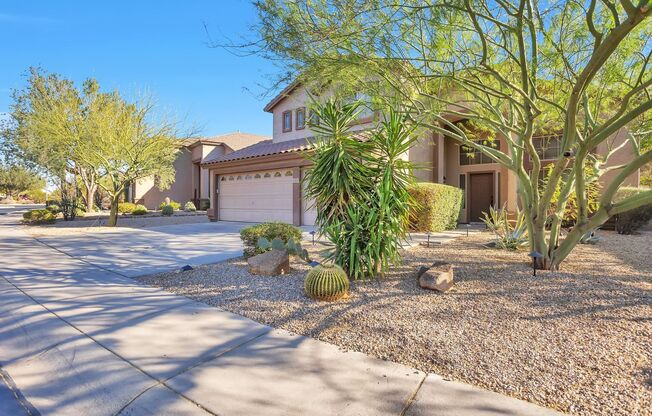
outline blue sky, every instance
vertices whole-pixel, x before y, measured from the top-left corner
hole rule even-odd
[[[102,2],[88,1],[2,0],[0,8],[0,113],[8,112],[11,101],[11,89],[25,86],[25,72],[31,66],[39,66],[80,83],[87,77],[95,77],[104,89],[116,89],[129,96],[150,94],[156,98],[162,113],[171,114],[187,130],[192,126],[197,127],[202,135],[209,136],[238,130],[259,134],[272,135],[271,115],[261,111],[270,96],[264,97],[270,77],[278,70],[271,63],[258,57],[237,57],[224,50],[207,47],[210,40],[204,25],[213,39],[240,38],[247,35],[252,24],[256,23],[256,15],[251,2],[246,0],[180,1],[144,1],[138,0]]]

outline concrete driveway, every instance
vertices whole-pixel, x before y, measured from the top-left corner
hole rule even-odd
[[[37,237],[38,241],[69,256],[74,257],[106,270],[112,271],[124,276],[133,277],[178,268],[187,264],[194,266],[221,261],[242,255],[242,244],[238,233],[242,228],[252,224],[227,222],[184,224],[139,229],[133,228],[118,228],[114,231],[106,231],[99,233],[81,233],[63,236],[51,236]]]

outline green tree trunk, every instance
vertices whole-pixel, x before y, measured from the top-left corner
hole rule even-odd
[[[112,196],[110,208],[109,222],[108,220],[107,226],[112,227],[113,227],[117,226],[118,212],[118,208],[119,194],[114,194],[116,195]]]

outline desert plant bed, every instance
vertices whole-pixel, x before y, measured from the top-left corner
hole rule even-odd
[[[249,317],[256,321],[335,344],[346,350],[360,351],[379,358],[404,364],[573,414],[584,415],[652,415],[652,308],[652,233],[626,237],[612,232],[601,232],[604,239],[596,245],[579,245],[559,272],[540,271],[535,279],[525,252],[484,248],[483,244],[492,239],[492,234],[482,232],[431,248],[415,247],[403,253],[404,263],[394,268],[383,281],[352,282],[349,297],[333,303],[312,301],[304,294],[303,285],[308,266],[295,261],[291,273],[279,276],[251,276],[246,269],[246,261],[242,258],[200,267],[188,272],[167,273],[144,277],[140,281]],[[417,288],[416,269],[436,259],[454,259],[456,285],[450,293],[442,294]]]

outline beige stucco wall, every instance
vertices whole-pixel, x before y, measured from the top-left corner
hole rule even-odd
[[[607,162],[607,167],[611,167],[624,165],[633,160],[635,156],[633,146],[627,140],[627,134],[625,129],[621,129],[615,134],[610,137],[599,145],[596,150],[599,155],[605,156],[614,149],[622,146],[611,155]],[[631,175],[623,182],[623,186],[639,186],[640,182],[640,170],[637,171]],[[601,177],[600,181],[603,187],[607,187],[618,174],[618,170],[613,170],[606,173]]]
[[[434,160],[433,160],[435,153],[435,145],[433,135],[427,132],[416,140],[413,146],[409,151],[409,160],[417,165],[417,169],[414,170],[414,175],[417,181],[422,182],[430,182],[434,181],[433,169],[432,168]]]
[[[296,130],[296,109],[306,107],[306,124],[309,116],[309,112],[308,108],[311,101],[305,87],[299,86],[290,94],[277,103],[273,110],[273,142],[275,143],[314,136],[314,134],[307,125],[304,129]],[[292,111],[292,130],[287,132],[283,132],[283,113],[287,111]],[[365,130],[374,126],[374,121],[356,124],[351,129],[352,131]],[[333,94],[328,92],[321,95],[320,99],[326,99]]]
[[[183,204],[192,198],[193,189],[192,184],[193,167],[192,158],[192,152],[185,148],[182,148],[174,164],[175,172],[175,180],[169,189],[161,191],[154,184],[154,178],[150,177],[137,181],[134,193],[134,201],[144,200],[144,205],[149,209],[154,209],[158,207],[163,200],[167,197]]]

